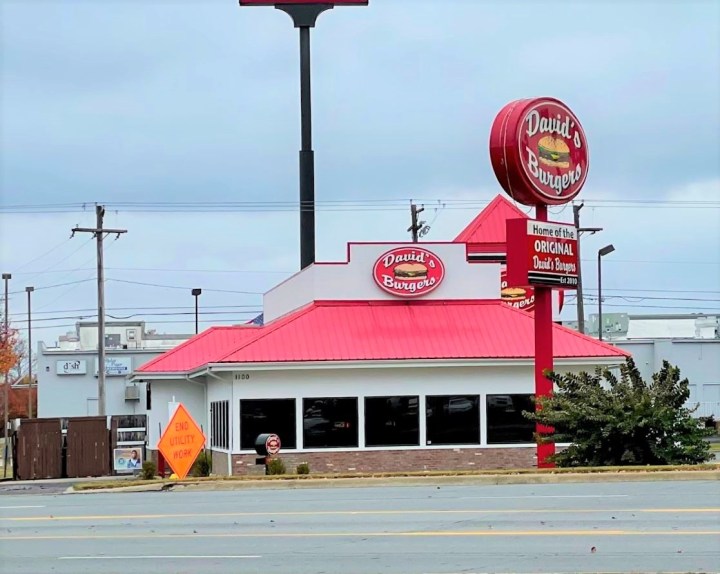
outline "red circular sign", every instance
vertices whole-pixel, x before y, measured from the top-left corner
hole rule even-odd
[[[266,451],[268,455],[275,455],[280,451],[281,447],[281,443],[280,439],[278,435],[273,434],[267,437],[265,445]]]
[[[552,98],[534,98],[513,101],[505,106],[496,117],[493,123],[490,136],[490,155],[494,172],[503,189],[515,200],[526,205],[557,205],[566,203],[577,196],[584,184],[588,173],[589,159],[587,140],[580,122],[570,109],[560,101]]]
[[[399,247],[391,250],[383,254],[376,262],[373,269],[373,277],[378,286],[388,293],[402,297],[417,297],[425,295],[436,289],[443,280],[445,273],[444,264],[433,252],[417,247]]]

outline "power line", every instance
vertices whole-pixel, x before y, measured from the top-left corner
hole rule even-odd
[[[133,212],[214,212],[219,211],[252,212],[297,211],[301,208],[299,202],[293,201],[200,202],[177,202],[158,201],[154,202],[106,202],[105,206],[112,211]],[[713,209],[720,209],[720,201],[638,199],[584,199],[585,204],[594,208],[628,207],[632,208]],[[351,199],[316,201],[316,208],[320,211],[356,211],[405,210],[410,199],[405,197],[395,199]],[[92,202],[82,203],[48,204],[28,204],[0,206],[0,213],[38,213],[87,212]],[[485,206],[490,202],[483,200],[449,199],[430,198],[426,200],[415,200],[426,203],[443,202],[446,209],[472,209]]]
[[[27,274],[27,273],[18,273],[18,271],[25,268],[32,263],[40,260],[57,250],[64,246],[69,242],[70,242],[71,238],[67,238],[64,242],[60,243],[54,247],[40,255],[26,262],[16,269],[13,273],[19,275]],[[31,276],[34,273],[29,273]]]
[[[161,272],[165,273],[169,272],[184,273],[211,273],[234,274],[277,274],[290,275],[298,271],[266,270],[244,270],[222,269],[195,269],[173,268],[159,268],[137,267],[106,267],[105,270],[122,271],[147,272]],[[35,274],[58,273],[66,272],[85,271],[92,270],[95,268],[86,268],[70,270],[61,270],[43,271],[32,273]],[[18,273],[19,276],[25,273]]]
[[[191,289],[190,287],[171,285],[142,282],[121,279],[107,278],[107,281],[111,281],[120,283],[147,286],[159,288],[176,289],[187,290]],[[204,291],[223,293],[241,294],[250,295],[263,295],[263,292],[247,291],[216,289],[209,289],[203,288]]]

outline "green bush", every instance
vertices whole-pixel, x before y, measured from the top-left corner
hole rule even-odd
[[[151,461],[145,461],[142,465],[141,477],[145,480],[151,480],[155,478],[157,469],[155,463]]]
[[[212,455],[210,451],[204,450],[198,456],[191,469],[190,476],[197,477],[209,477],[212,469]]]
[[[267,474],[272,475],[282,475],[287,473],[285,463],[279,458],[274,458],[269,460],[267,464]]]
[[[593,467],[609,466],[674,465],[702,464],[712,459],[709,444],[705,439],[714,431],[706,428],[704,422],[692,417],[694,410],[685,406],[690,394],[688,378],[681,379],[679,369],[666,361],[650,381],[644,381],[632,358],[621,366],[619,379],[608,369],[597,368],[595,373],[565,374],[549,373],[549,377],[557,387],[555,395],[538,399],[541,411],[523,413],[529,419],[555,429],[550,433],[544,433],[538,438],[542,442],[572,443],[552,458],[559,466],[572,467],[582,466]]]
[[[308,463],[306,462],[302,462],[304,463],[301,463],[297,466],[296,471],[298,475],[308,475],[310,472],[310,468]]]

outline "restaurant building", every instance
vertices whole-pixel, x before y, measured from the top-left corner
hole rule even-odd
[[[135,370],[132,380],[148,383],[149,449],[157,443],[176,402],[182,402],[203,429],[213,454],[213,473],[238,475],[259,472],[254,447],[258,434],[275,432],[282,441],[281,456],[290,471],[305,461],[313,473],[449,469],[519,468],[536,466],[533,426],[521,413],[532,409],[534,341],[531,292],[503,299],[501,291],[505,249],[505,220],[526,215],[499,196],[452,242],[404,243],[349,243],[346,261],[312,264],[266,293],[263,302],[264,324],[211,328]],[[554,350],[556,370],[576,372],[623,363],[627,352],[554,323]],[[554,301],[558,321],[561,296]]]

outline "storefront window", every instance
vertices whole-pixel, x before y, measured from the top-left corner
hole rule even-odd
[[[427,445],[480,444],[480,429],[479,396],[454,395],[452,396],[426,396],[426,403]]]
[[[357,398],[305,398],[303,402],[303,448],[325,448],[358,447],[358,409]]]
[[[487,395],[487,438],[488,444],[534,443],[535,424],[523,416],[523,411],[533,412],[535,407],[532,399],[533,395],[525,394],[515,394],[511,395]]]
[[[211,447],[225,449],[229,449],[229,401],[216,401],[210,403],[211,427]]]
[[[283,451],[296,448],[296,422],[295,399],[266,399],[256,400],[240,400],[240,418],[241,450],[254,450],[257,436],[264,433],[273,433],[279,435]]]
[[[419,445],[419,396],[396,396],[394,397],[370,397],[365,399],[365,426],[366,446],[414,446]]]

